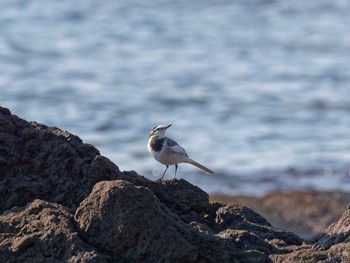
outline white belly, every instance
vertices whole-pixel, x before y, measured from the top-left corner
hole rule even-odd
[[[168,154],[163,150],[159,152],[157,152],[155,153],[154,158],[161,163],[165,165],[173,165],[179,163],[179,161],[173,153],[168,153]]]

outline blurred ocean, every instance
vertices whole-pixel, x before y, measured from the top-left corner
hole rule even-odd
[[[123,170],[133,170],[153,180],[157,179],[165,168],[148,155],[147,146],[149,129],[158,124],[173,124],[167,134],[182,145],[193,159],[204,164],[222,176],[208,176],[188,165],[180,165],[178,175],[212,193],[260,195],[272,190],[303,189],[329,190],[333,189],[349,191],[350,184],[350,2],[346,0],[291,1],[281,0],[172,0],[133,0],[107,1],[2,0],[0,12],[0,104],[23,118],[57,126],[78,135],[86,142],[94,145]],[[174,168],[169,168],[167,178],[172,178]]]

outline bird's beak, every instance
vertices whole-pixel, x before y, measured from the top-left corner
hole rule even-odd
[[[166,125],[166,129],[167,129],[171,126],[173,125],[171,124],[167,126]]]

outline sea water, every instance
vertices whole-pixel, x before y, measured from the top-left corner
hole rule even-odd
[[[77,135],[87,143],[95,145],[103,155],[115,162],[121,170],[133,170],[155,181],[162,174],[164,166],[155,161],[147,152],[148,133],[156,124],[173,124],[166,134],[183,146],[192,158],[218,173],[209,176],[186,164],[180,166],[176,177],[185,179],[211,193],[260,195],[272,190],[303,189],[332,190],[348,190],[350,186],[350,2],[339,0],[297,1],[267,0],[228,1],[198,0],[151,1],[134,0],[106,1],[2,0],[0,6],[0,104],[21,117],[59,127]],[[173,178],[173,168],[169,168],[166,178]]]

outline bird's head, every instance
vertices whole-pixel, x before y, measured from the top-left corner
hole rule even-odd
[[[150,133],[149,136],[150,137],[156,136],[157,137],[164,137],[166,131],[172,124],[168,125],[158,125],[153,128]]]

